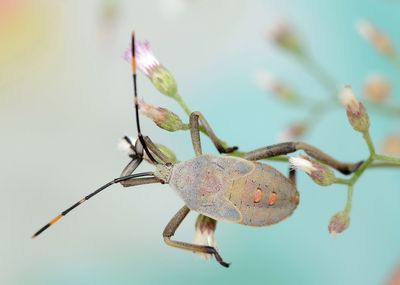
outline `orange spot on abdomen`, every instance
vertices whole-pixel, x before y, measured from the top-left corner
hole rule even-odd
[[[275,204],[277,200],[277,196],[276,192],[271,192],[271,194],[268,198],[268,205],[271,206]]]
[[[261,201],[262,197],[262,192],[260,188],[257,188],[257,189],[254,196],[254,203],[259,203]]]

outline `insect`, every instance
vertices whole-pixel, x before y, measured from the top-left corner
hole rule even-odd
[[[242,157],[238,157],[223,155],[218,156],[202,153],[199,127],[203,127],[220,154],[228,154],[234,152],[238,147],[224,147],[201,112],[192,112],[189,120],[191,139],[196,157],[184,162],[173,163],[152,141],[149,137],[142,135],[139,120],[139,106],[137,93],[136,76],[135,37],[132,33],[132,64],[135,110],[138,138],[134,144],[128,137],[124,137],[132,151],[131,160],[123,170],[121,176],[100,187],[65,210],[36,232],[32,237],[35,238],[74,209],[100,192],[112,185],[118,183],[125,187],[129,187],[153,183],[169,184],[178,194],[185,204],[168,223],[163,232],[164,241],[170,246],[194,252],[214,255],[215,259],[222,265],[228,268],[229,264],[224,261],[215,247],[178,241],[172,239],[175,232],[190,211],[194,211],[214,220],[223,221],[258,227],[271,225],[280,222],[291,215],[299,203],[299,193],[296,188],[295,169],[290,169],[288,178],[271,166],[257,161],[302,150],[310,156],[328,165],[345,174],[353,173],[361,163],[342,163],[313,146],[300,142],[286,142],[261,148],[248,152]],[[133,173],[147,155],[147,160],[155,166],[155,172]]]

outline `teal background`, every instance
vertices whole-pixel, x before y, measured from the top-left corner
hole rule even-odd
[[[346,189],[340,186],[322,187],[316,185],[302,172],[297,180],[302,202],[291,218],[272,227],[252,228],[219,222],[216,235],[221,255],[233,265],[227,270],[213,260],[205,262],[193,254],[167,247],[160,235],[169,220],[183,203],[165,184],[126,189],[116,186],[77,210],[36,240],[30,240],[30,235],[60,211],[105,182],[117,176],[127,161],[125,154],[118,152],[116,146],[120,137],[126,134],[135,135],[130,66],[120,58],[128,43],[132,28],[140,39],[149,40],[157,57],[176,76],[181,94],[191,109],[202,111],[220,137],[246,151],[275,143],[280,132],[293,122],[306,116],[302,109],[287,107],[261,90],[254,80],[255,72],[265,69],[289,82],[306,97],[319,99],[329,95],[287,54],[266,41],[266,30],[280,18],[289,19],[314,57],[334,75],[339,85],[351,84],[359,98],[366,75],[378,71],[390,79],[393,87],[392,104],[400,104],[398,94],[400,72],[358,35],[354,26],[359,18],[370,19],[389,35],[396,46],[400,46],[400,3],[394,0],[334,1],[235,1],[187,0],[181,9],[170,8],[180,1],[18,1],[18,6],[3,4],[3,17],[10,13],[12,20],[1,21],[0,38],[4,50],[0,67],[0,128],[1,132],[0,165],[0,221],[3,229],[0,241],[0,284],[7,284],[354,284],[384,284],[400,258],[400,226],[398,172],[394,170],[369,170],[356,185],[350,229],[335,238],[326,231],[330,217],[345,206]],[[369,152],[360,135],[351,129],[343,110],[337,109],[323,117],[304,140],[317,146],[341,160],[352,161],[365,158]],[[144,133],[172,148],[181,160],[193,157],[189,132],[168,133],[159,129],[150,120],[142,119]],[[150,103],[168,108],[184,117],[176,103],[157,92],[144,75],[139,75],[139,94]],[[399,120],[371,114],[371,134],[378,148],[388,134],[399,131]],[[195,214],[191,214],[176,235],[176,239],[188,241],[193,239]],[[204,137],[204,151],[217,154],[210,142]],[[115,10],[115,16],[104,16],[105,6]],[[287,165],[273,164],[285,173]],[[140,170],[150,170],[151,166],[143,165]]]

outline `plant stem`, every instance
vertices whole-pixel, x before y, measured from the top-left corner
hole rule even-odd
[[[331,96],[332,99],[337,100],[336,96],[337,90],[336,82],[334,79],[324,67],[323,67],[315,60],[310,56],[306,54],[297,57],[303,66],[308,72],[308,73],[321,83],[321,85],[325,87],[325,88]]]
[[[348,188],[346,204],[344,211],[347,214],[349,214],[352,208],[352,202],[354,190],[354,188],[353,186],[349,186]]]
[[[363,137],[366,142],[367,143],[370,155],[370,157],[376,156],[375,155],[375,148],[373,144],[372,139],[371,139],[369,131],[363,133]]]
[[[384,155],[376,154],[374,158],[377,160],[378,160],[391,163],[392,164],[400,165],[400,158],[396,157],[393,157]]]
[[[175,99],[187,115],[190,116],[191,112],[187,105],[182,98],[178,92],[176,95],[171,98],[174,98]]]

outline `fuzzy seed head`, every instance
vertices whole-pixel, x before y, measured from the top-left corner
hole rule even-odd
[[[308,157],[304,156],[300,156],[298,157],[293,157],[289,158],[289,162],[290,162],[293,168],[302,170],[311,177],[313,181],[319,185],[323,186],[327,186],[333,184],[336,180],[334,173],[331,169],[324,165]]]
[[[210,246],[215,248],[216,246],[216,242],[214,234],[215,233],[216,225],[216,220],[213,219],[203,215],[199,214],[195,225],[196,231],[193,243],[197,245],[203,245]],[[201,253],[197,253],[200,257],[206,260],[210,260],[211,256],[210,254]]]
[[[348,86],[345,86],[340,94],[340,96],[339,98],[341,102],[346,108],[346,109],[350,109],[351,111],[355,113],[358,111],[359,107],[359,102],[356,98],[352,90],[351,86],[347,85]]]
[[[341,103],[345,106],[348,119],[353,128],[357,131],[364,133],[368,131],[369,127],[369,118],[366,110],[363,104],[356,99],[352,90],[351,86],[346,85],[343,89],[339,96]]]
[[[316,169],[311,161],[307,159],[303,156],[299,156],[297,157],[291,157],[290,156],[289,161],[291,165],[294,169],[301,170],[308,174],[309,176],[314,171],[316,171]]]

